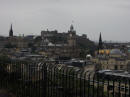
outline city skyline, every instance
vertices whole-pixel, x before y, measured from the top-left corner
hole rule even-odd
[[[99,1],[93,0],[88,0],[84,1],[78,0],[40,0],[34,1],[36,0],[30,0],[26,1],[24,0],[20,1],[14,0],[8,1],[10,0],[3,0],[5,1],[0,0],[1,1],[0,6],[1,15],[0,22],[1,27],[0,30],[0,35],[6,35],[7,37],[10,28],[11,22],[13,25],[14,35],[24,34],[27,35],[31,34],[36,35],[40,35],[41,30],[47,30],[45,29],[53,30],[57,30],[60,32],[66,32],[70,29],[69,28],[72,23],[72,21],[74,21],[73,23],[74,27],[77,32],[77,34],[87,34],[88,38],[92,40],[98,40],[99,36],[99,33],[102,32],[103,40],[125,41],[130,41],[129,37],[130,33],[130,27],[127,25],[130,25],[130,17],[129,19],[130,14],[129,9],[130,1],[128,0],[97,0]]]

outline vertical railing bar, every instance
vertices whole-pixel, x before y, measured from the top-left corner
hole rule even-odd
[[[80,73],[80,87],[79,85],[80,93],[80,97],[82,97],[82,81],[81,83],[82,79],[82,73]]]
[[[19,82],[19,86],[18,89],[19,87],[19,92],[18,96],[20,97],[21,85],[21,66],[19,61],[18,60],[19,72],[19,77],[20,75],[18,82]]]
[[[62,79],[63,77],[62,84],[64,85],[63,90],[62,97],[65,97],[65,84],[64,86],[65,82],[65,69],[64,67],[63,72]]]
[[[59,70],[57,65],[56,74],[56,80],[57,78],[56,87],[56,97],[59,97],[59,88],[58,90],[59,86]]]
[[[6,73],[5,75],[5,87],[7,90],[7,81],[8,79]],[[6,66],[6,63],[3,64]]]
[[[17,84],[16,88],[18,88],[16,91],[16,96],[18,96],[18,92],[19,88],[17,87],[18,85],[18,78],[17,77],[19,76],[16,76],[18,72],[17,71],[18,68],[17,69],[16,64],[18,66],[17,61],[15,61],[15,65],[14,78],[15,78],[14,81],[16,81],[16,86]]]
[[[44,71],[43,73],[44,69],[44,63],[42,63],[42,67],[41,74],[41,97],[45,96],[44,95],[44,88],[43,90],[44,83],[43,85],[44,81],[44,73],[43,75]]]
[[[88,76],[88,97],[90,97],[90,80],[91,82],[90,77],[90,73]]]
[[[52,95],[56,95],[56,82],[55,84],[56,80],[56,67],[55,65],[54,72],[54,94]]]
[[[36,71],[35,67],[36,69],[35,64],[34,62],[33,68],[34,72],[33,77],[33,84],[34,88],[32,89],[36,89],[35,81]],[[35,94],[36,90],[34,93],[36,96],[36,92]]]
[[[30,72],[30,66],[31,62],[30,65],[28,62],[28,74],[29,86],[29,96],[31,96],[31,85]]]
[[[48,75],[47,80],[47,87],[48,85],[47,90],[47,97],[50,97],[50,93],[49,88],[50,90],[49,81],[50,75],[50,71],[47,71],[47,77]],[[49,66],[48,67],[49,69]]]
[[[64,97],[62,96],[63,90],[63,80],[64,82],[63,78],[65,78],[61,76],[63,76],[63,71],[64,67],[63,66],[60,70],[60,85],[62,90],[60,92],[59,97]]]
[[[118,90],[119,88],[118,94],[119,92],[118,96],[119,95],[118,97],[120,97],[120,83],[121,85],[120,79],[118,83],[119,83]]]
[[[73,87],[72,90],[73,88],[73,93],[74,97],[75,97],[75,72],[74,70],[72,79],[73,83]]]
[[[102,97],[104,97],[104,79],[105,81],[103,74],[102,76]]]
[[[22,97],[26,96],[24,94],[25,89],[24,91],[24,62],[22,65],[22,88],[23,86],[22,93]]]
[[[70,89],[71,91],[70,87],[71,89],[70,84],[70,71],[72,70],[68,71],[68,89],[69,91],[68,92],[70,93]],[[69,94],[67,94],[69,95],[71,94]]]
[[[129,97],[130,97],[130,79],[128,79],[129,87]]]
[[[25,66],[24,68],[24,80],[25,88],[24,93],[24,97],[26,97],[26,80],[25,71]],[[24,63],[24,67],[25,65],[26,67],[26,63]]]
[[[57,73],[57,87],[58,85],[57,90],[57,97],[61,96],[60,95],[59,86],[60,88],[60,70],[58,68]]]
[[[99,80],[99,74],[97,74],[97,97],[99,97],[99,83],[100,85]]]
[[[69,90],[73,90],[71,88],[71,83],[72,85],[71,80],[71,75],[72,77],[71,72],[73,69],[74,68],[70,69],[69,73],[68,71],[69,81],[68,79],[69,83],[69,88],[68,86]],[[71,91],[68,92],[71,93]]]
[[[22,64],[23,63],[19,62],[20,66],[20,94],[21,92],[20,97],[22,97]]]
[[[60,85],[59,93],[59,97],[61,97],[62,87],[62,67],[59,71],[59,87]]]
[[[76,74],[76,97],[78,97],[78,74]]]
[[[113,79],[113,97],[115,97],[115,79]]]
[[[56,83],[55,81],[56,87],[55,85],[56,89],[56,97],[58,97],[58,68],[57,67],[55,73],[56,71],[56,77],[55,75],[56,79]]]
[[[82,97],[86,97],[86,73],[88,72],[85,72],[84,77],[84,96]]]
[[[68,74],[67,76],[68,72],[68,68],[66,71],[66,91],[65,95],[67,96],[64,97],[68,97]]]
[[[125,78],[125,97],[126,97],[126,96],[127,90],[126,92],[127,86],[126,88],[127,84],[127,80]]]
[[[108,75],[107,82],[107,86],[108,84],[107,89],[107,96],[109,97],[109,87],[110,89],[109,82],[109,77]]]
[[[49,67],[49,71],[51,72],[50,80],[51,78],[51,84],[50,82],[51,88],[50,97],[53,97],[52,92],[53,94],[53,87],[52,83],[53,79],[53,67],[52,65],[50,69]]]
[[[80,97],[84,96],[83,95],[82,90],[83,90],[82,83],[83,78],[82,80],[83,76],[82,78],[83,74],[83,70],[80,74]]]
[[[38,97],[40,97],[40,79],[41,81],[40,77],[41,67],[41,63],[39,63],[40,65],[39,64],[39,68],[38,81],[38,95],[39,93]]]
[[[95,75],[94,73],[92,85],[93,87],[93,93],[92,91],[93,97],[94,97],[95,91],[94,92],[95,88]],[[91,81],[90,84],[91,86]]]

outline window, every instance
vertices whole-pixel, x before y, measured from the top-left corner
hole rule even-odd
[[[123,69],[124,66],[122,65],[120,65],[120,69]]]
[[[116,64],[115,66],[115,70],[119,69],[118,68]]]

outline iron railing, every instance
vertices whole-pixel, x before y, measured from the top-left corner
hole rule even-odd
[[[130,97],[130,81],[128,78],[118,77],[107,75],[100,74],[95,72],[87,71],[74,67],[64,65],[60,65],[56,64],[53,62],[31,62],[11,61],[0,61],[0,88],[2,89],[6,89],[10,92],[16,95],[16,97]]]

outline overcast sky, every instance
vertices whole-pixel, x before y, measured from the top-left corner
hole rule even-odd
[[[93,40],[98,40],[99,34],[101,31],[102,33],[103,40],[125,41],[130,41],[130,0],[0,0],[0,35],[8,35],[11,23],[13,24],[14,33],[15,35],[24,34],[26,35],[31,34],[36,35],[40,35],[42,29],[43,30],[47,30],[45,29],[53,30],[57,29],[60,32],[67,32],[69,28],[72,23],[72,21],[74,21],[73,23],[74,27],[77,32],[77,34],[87,34],[90,39]]]

